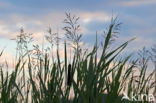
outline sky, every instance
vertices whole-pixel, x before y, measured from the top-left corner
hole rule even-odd
[[[65,18],[65,12],[67,12],[80,17],[79,22],[81,26],[81,31],[83,35],[83,42],[88,45],[93,45],[95,41],[95,35],[97,30],[99,40],[104,32],[108,27],[110,23],[112,17],[117,17],[118,21],[122,23],[119,34],[117,39],[118,43],[121,43],[135,37],[136,39],[127,47],[126,51],[129,52],[137,51],[145,46],[148,48],[152,47],[153,44],[155,44],[156,38],[156,0],[0,0],[0,51],[4,48],[7,53],[8,58],[12,55],[12,51],[15,47],[15,42],[9,39],[15,38],[19,33],[20,28],[23,27],[25,31],[29,33],[33,33],[33,34],[37,41],[37,43],[41,43],[43,37],[46,33],[47,29],[50,27],[55,31],[59,31],[63,35],[62,27],[63,29],[63,21]]]

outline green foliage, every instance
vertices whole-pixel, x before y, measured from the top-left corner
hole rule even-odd
[[[64,57],[60,57],[59,48],[59,44],[57,40],[56,56],[54,56],[54,50],[53,48],[55,39],[59,38],[57,33],[52,33],[51,29],[48,30],[49,35],[46,36],[46,40],[50,43],[52,52],[45,50],[40,50],[39,45],[33,45],[34,49],[30,49],[28,45],[30,45],[32,39],[31,36],[33,35],[27,35],[22,29],[19,36],[15,39],[17,43],[17,52],[18,56],[16,66],[11,74],[8,69],[5,73],[3,69],[6,69],[2,66],[0,69],[0,103],[64,103],[122,103],[121,94],[125,91],[129,97],[133,93],[138,94],[145,93],[149,93],[154,88],[153,85],[155,85],[152,81],[151,85],[150,82],[152,80],[154,72],[149,75],[146,74],[148,61],[145,57],[139,61],[140,65],[137,65],[138,61],[136,60],[130,61],[131,55],[118,60],[119,56],[126,47],[133,39],[129,40],[118,46],[113,49],[108,49],[111,45],[113,35],[116,33],[120,24],[116,23],[116,20],[112,20],[105,38],[104,37],[102,51],[100,56],[96,55],[99,54],[98,48],[97,37],[96,38],[96,42],[91,52],[84,54],[82,52],[79,44],[81,40],[81,33],[77,33],[80,26],[78,23],[78,18],[74,16],[72,18],[71,14],[66,14],[67,17],[64,21],[66,25],[63,29],[65,30],[67,39],[76,45],[73,57],[72,62],[68,63],[68,46],[65,40],[64,45]],[[139,68],[140,72],[137,76],[137,80],[134,78],[136,77],[133,73],[135,68]],[[130,103],[132,101],[126,101],[126,103]],[[0,54],[0,57],[3,53],[3,50]]]

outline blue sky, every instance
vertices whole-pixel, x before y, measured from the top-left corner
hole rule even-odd
[[[112,15],[118,16],[118,21],[122,22],[120,34],[118,34],[118,43],[123,42],[132,38],[136,36],[136,40],[131,43],[128,47],[126,51],[136,51],[141,48],[145,46],[149,48],[155,43],[156,39],[156,0],[0,0],[0,42],[1,40],[0,48],[2,49],[5,47],[8,51],[8,55],[11,50],[10,48],[15,48],[15,43],[9,39],[14,38],[18,33],[20,28],[23,27],[27,32],[34,33],[35,38],[40,42],[37,43],[40,43],[44,34],[45,34],[48,27],[52,27],[54,31],[59,29],[60,33],[62,33],[63,21],[65,17],[65,12],[69,12],[80,17],[80,22],[82,30],[83,36],[84,34],[83,41],[89,45],[94,44],[96,30],[100,34],[104,33],[103,32],[109,25]]]

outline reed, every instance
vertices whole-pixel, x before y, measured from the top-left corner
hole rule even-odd
[[[79,18],[75,17],[70,14],[66,13],[66,19],[64,20],[65,26],[64,28],[67,41],[64,42],[64,57],[60,56],[59,42],[60,38],[59,38],[57,33],[52,33],[51,29],[48,30],[49,35],[46,35],[46,39],[51,45],[48,49],[44,50],[40,49],[40,45],[32,45],[32,40],[33,40],[32,35],[25,33],[22,28],[20,34],[15,38],[17,45],[16,65],[13,69],[13,72],[9,73],[9,68],[5,73],[4,71],[5,67],[1,66],[0,69],[0,102],[3,103],[132,103],[132,101],[122,100],[122,93],[126,93],[130,97],[132,93],[135,94],[139,94],[144,93],[149,94],[152,89],[154,88],[155,84],[153,81],[154,75],[154,71],[149,75],[145,72],[147,72],[148,61],[151,59],[145,57],[144,53],[140,53],[141,57],[136,60],[131,60],[132,55],[125,57],[121,57],[120,55],[122,52],[133,39],[127,41],[120,45],[113,48],[114,49],[109,49],[111,45],[113,36],[118,32],[120,24],[116,22],[116,19],[112,19],[111,23],[105,37],[102,42],[102,49],[101,53],[100,53],[98,44],[97,39],[91,51],[84,53],[81,48],[80,43],[82,35],[79,32],[80,25],[78,23]],[[73,49],[73,56],[70,63],[68,56],[69,54],[67,49],[71,47],[65,42],[68,42],[77,46]],[[138,74],[134,76],[134,70],[139,70]],[[3,55],[3,50],[0,54],[0,56]],[[33,48],[28,48],[31,44]],[[56,51],[53,47],[56,46]],[[57,55],[54,55],[55,50]],[[101,54],[100,57],[96,54]],[[151,103],[146,101],[145,103]]]

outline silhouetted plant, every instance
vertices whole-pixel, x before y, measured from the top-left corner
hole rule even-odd
[[[65,40],[64,47],[64,58],[60,56],[59,49],[59,38],[58,33],[53,33],[50,27],[48,33],[45,37],[50,45],[51,51],[46,50],[40,48],[40,45],[36,44],[36,45],[31,44],[33,39],[31,34],[26,34],[22,28],[20,33],[14,40],[16,39],[18,56],[16,64],[11,73],[8,69],[5,73],[4,71],[5,67],[0,67],[0,102],[3,103],[61,103],[100,103],[104,102],[109,103],[122,103],[121,95],[124,91],[129,97],[133,92],[134,94],[147,93],[148,94],[150,90],[152,90],[155,85],[151,82],[154,74],[154,72],[148,75],[147,73],[148,62],[150,58],[146,55],[147,51],[144,49],[139,53],[140,57],[138,60],[134,60],[130,61],[132,55],[125,57],[119,59],[119,56],[126,47],[133,39],[127,41],[122,44],[111,49],[109,49],[114,38],[119,31],[120,23],[116,23],[116,19],[112,21],[107,31],[105,32],[106,36],[101,43],[103,44],[101,53],[99,53],[97,45],[97,36],[96,38],[96,42],[91,51],[87,53],[80,52],[82,47],[80,45],[82,34],[79,33],[80,26],[78,23],[79,18],[75,16],[71,16],[71,13],[66,13],[66,19],[64,20],[65,26],[62,30],[65,30],[66,39],[70,41],[70,43],[76,45],[73,56],[70,63],[68,61],[68,46]],[[50,57],[51,53],[54,53],[54,49],[52,49],[55,43],[57,44],[56,54],[55,58],[52,54],[52,58]],[[134,75],[134,70],[140,68],[137,76]],[[132,101],[130,101],[123,101],[128,103]],[[33,48],[29,48],[30,44]],[[98,53],[102,55],[97,56]],[[3,52],[1,52],[0,55],[1,56]],[[34,58],[36,62],[34,64]]]
[[[15,40],[17,44],[17,49],[16,47],[17,53],[18,56],[19,54],[19,58],[23,58],[23,56],[27,55],[27,54],[29,51],[28,47],[31,45],[29,45],[33,40],[33,38],[31,33],[29,34],[25,33],[23,28],[20,29],[20,34],[16,36],[17,37],[11,40]]]
[[[150,56],[152,61],[154,65],[155,71],[155,78],[154,76],[155,80],[155,89],[153,95],[154,93],[155,99],[156,97],[156,45],[153,45],[152,49],[151,47]]]
[[[80,48],[80,44],[79,44],[81,40],[82,34],[79,33],[80,27],[80,25],[78,23],[79,17],[73,16],[72,17],[70,13],[66,13],[66,19],[64,21],[65,25],[66,24],[64,28],[62,29],[65,30],[66,33],[65,34],[67,39],[73,43],[71,44],[73,44],[77,47],[74,47],[77,53],[79,52]]]

